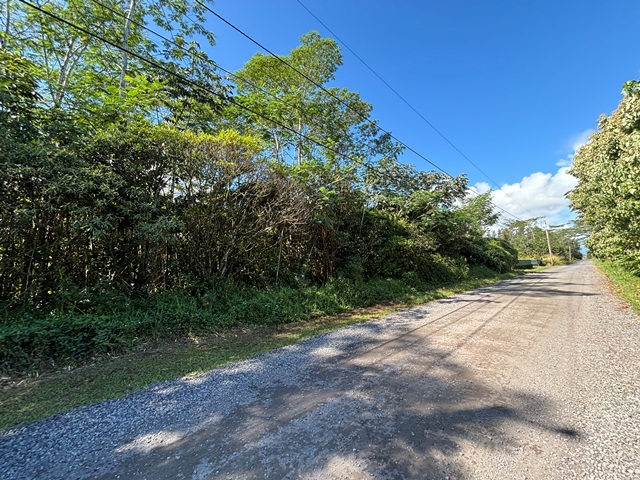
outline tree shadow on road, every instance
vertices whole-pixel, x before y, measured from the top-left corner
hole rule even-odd
[[[125,461],[115,469],[122,472],[143,471],[151,478],[392,478],[465,478],[471,475],[469,464],[460,458],[463,446],[470,445],[475,449],[510,451],[520,446],[511,433],[515,429],[550,433],[570,440],[580,435],[569,426],[555,424],[551,414],[552,406],[542,397],[528,393],[506,390],[474,376],[467,367],[451,361],[451,352],[430,345],[416,333],[404,335],[402,344],[380,352],[375,341],[363,341],[360,331],[351,339],[345,333],[339,347],[328,348],[316,340],[284,354],[296,359],[272,361],[275,355],[268,354],[253,360],[253,371],[263,371],[262,375],[235,378],[232,382],[243,383],[236,397],[229,391],[217,393],[209,382],[218,383],[225,373],[212,373],[200,383],[186,380],[180,388],[203,389],[209,397],[207,403],[212,409],[186,428],[174,430],[167,424],[167,444],[143,442],[151,435],[162,432],[142,431],[138,437],[116,449]],[[175,404],[180,414],[196,406]],[[219,404],[231,405],[224,415],[219,415]],[[247,387],[253,394],[250,399],[243,397]],[[162,415],[170,420],[173,412],[164,410]],[[156,406],[167,402],[159,398]]]

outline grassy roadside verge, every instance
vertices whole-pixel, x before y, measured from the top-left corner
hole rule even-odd
[[[603,272],[611,282],[616,292],[629,303],[636,312],[640,315],[640,277],[635,276],[612,262],[593,259],[593,261]]]
[[[3,377],[0,386],[0,429],[6,428],[42,418],[74,407],[121,396],[126,393],[160,381],[182,376],[195,374],[271,350],[298,342],[311,336],[361,322],[375,319],[408,306],[442,298],[519,275],[518,273],[484,275],[451,285],[419,291],[413,290],[399,294],[395,300],[386,304],[357,309],[335,315],[316,318],[280,325],[236,326],[217,333],[197,336],[186,336],[177,340],[149,342],[118,356],[106,356],[91,363],[74,369],[51,371],[37,376]]]

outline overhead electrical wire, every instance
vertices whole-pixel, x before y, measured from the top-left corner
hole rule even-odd
[[[495,186],[501,188],[497,183],[463,152],[443,133],[395,89],[379,74],[352,49],[336,34],[313,12],[300,0],[295,0],[343,46],[374,75],[417,115],[435,132],[443,139],[470,164]],[[506,195],[518,205],[533,215],[531,211],[505,192]]]
[[[147,31],[178,48],[193,58],[196,57],[206,62],[216,69],[257,89],[276,100],[289,106],[292,106],[276,95],[263,88],[259,87],[249,80],[234,73],[224,68],[207,56],[199,52],[194,52],[179,44],[175,41],[165,36],[140,22],[131,19],[130,22],[135,25]],[[127,15],[97,0],[90,0],[91,2],[100,6],[125,19],[127,19]],[[303,113],[307,113],[304,109]]]
[[[384,172],[379,169],[371,165],[366,162],[344,153],[334,148],[308,136],[284,124],[250,108],[232,99],[225,96],[206,86],[204,86],[158,63],[140,55],[97,34],[81,26],[63,18],[58,15],[28,1],[24,0],[18,0],[22,3],[40,12],[81,32],[132,56],[184,81],[201,89],[208,92],[224,101],[228,101],[242,109],[278,126],[335,154],[340,157],[348,159],[355,163],[360,165],[365,168],[379,174]],[[177,46],[177,44],[158,33],[145,27],[149,30]],[[238,78],[236,75],[218,66],[220,69]],[[98,2],[93,2],[99,5],[104,6]]]
[[[318,83],[306,74],[269,49],[216,12],[200,0],[194,0],[196,2],[223,22],[273,57],[321,90],[340,103],[346,108],[353,112],[367,123],[373,123],[373,121],[368,119],[359,111],[353,107],[322,85]],[[381,127],[376,125],[377,128],[388,135],[396,141],[428,163],[436,169],[453,179],[453,176],[436,164],[394,136],[388,131]]]
[[[194,56],[207,62],[210,66],[223,72],[229,76],[248,85],[254,89],[258,90],[284,105],[300,110],[311,117],[302,105],[294,105],[280,97],[259,86],[247,79],[238,75],[231,71],[224,68],[207,56],[199,52],[190,51],[189,49],[149,27],[141,23],[134,20],[130,20],[132,24],[138,26],[178,48],[193,58]],[[342,157],[347,158],[357,163],[363,164],[367,162],[361,162],[344,153],[339,152],[337,149],[333,149],[325,144],[316,140],[304,136],[301,132],[295,131],[294,133],[323,147]],[[90,0],[91,2],[100,6],[125,19],[127,18],[126,14],[104,4],[97,0]],[[263,115],[258,115],[262,118],[273,123],[276,121]],[[384,169],[384,173],[389,174],[388,170]],[[369,165],[370,168],[376,170],[373,166]],[[377,170],[380,171],[379,166]]]
[[[212,9],[201,0],[194,1],[204,8],[224,23],[279,61],[297,73],[303,78],[311,83],[360,117],[365,121],[369,123],[373,123],[373,121],[368,119],[360,112],[347,103],[325,87],[319,84],[307,75],[275,53]],[[376,128],[388,135],[397,142],[426,162],[450,178],[455,177],[441,167],[399,139],[390,132],[376,124]],[[520,218],[508,211],[492,202],[489,202],[495,207],[510,216],[521,221]]]
[[[18,0],[22,3],[44,14],[81,32],[134,57],[205,91],[224,101],[231,103],[248,112],[259,117],[323,148],[334,153],[339,156],[350,160],[368,169],[380,174],[380,170],[365,162],[343,153],[334,148],[316,140],[284,124],[250,108],[206,86],[200,84],[154,61],[113,42],[81,26],[67,20],[54,13],[47,10],[26,0]],[[454,177],[425,158],[425,160],[450,178]],[[493,206],[516,219],[521,220],[501,207],[490,202]],[[147,27],[144,28],[177,46],[177,44]],[[237,77],[233,74],[223,69],[216,64],[216,67]],[[104,7],[109,8],[96,1],[95,3]],[[321,89],[327,90],[309,80]],[[470,192],[479,195],[477,192],[469,189]],[[387,133],[383,128],[377,127]],[[414,150],[407,146],[408,150]],[[423,156],[416,152],[417,156]],[[343,102],[346,106],[351,107]],[[399,143],[404,144],[396,139]]]
[[[325,149],[334,153],[340,157],[348,159],[361,166],[376,173],[382,172],[366,162],[349,155],[343,153],[334,148],[308,136],[284,124],[250,108],[206,86],[200,84],[154,61],[113,42],[81,26],[67,20],[54,13],[47,10],[26,0],[17,0],[20,2],[46,15],[83,33],[132,56],[192,85],[217,97],[222,100],[233,104],[244,110],[272,123],[288,131]]]
[[[186,53],[190,58],[196,57],[204,61],[212,67],[223,72],[229,76],[248,85],[253,88],[260,91],[286,106],[298,108],[304,113],[308,115],[308,113],[303,106],[297,105],[293,105],[282,98],[257,85],[249,80],[234,73],[222,67],[219,64],[200,52],[190,50],[184,46],[179,44],[175,41],[165,36],[151,28],[131,18],[130,22],[156,36]],[[97,0],[89,0],[93,3],[108,10],[112,13],[121,17],[127,20],[127,15],[123,12],[117,10]],[[325,145],[320,144],[325,148],[330,148]]]

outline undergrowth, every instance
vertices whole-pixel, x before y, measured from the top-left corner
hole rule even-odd
[[[239,325],[275,325],[311,319],[387,302],[413,303],[425,291],[433,290],[434,286],[413,277],[404,281],[393,279],[354,280],[340,279],[318,286],[310,285],[299,288],[286,287],[269,289],[248,288],[239,290],[228,283],[195,295],[181,290],[160,292],[143,299],[131,299],[113,294],[102,294],[98,299],[88,299],[69,311],[54,312],[44,315],[38,312],[6,313],[0,327],[0,367],[4,373],[23,372],[30,373],[62,365],[77,365],[100,355],[121,353],[145,341],[217,332]],[[475,267],[472,276],[479,278],[490,277],[495,273],[485,267]]]

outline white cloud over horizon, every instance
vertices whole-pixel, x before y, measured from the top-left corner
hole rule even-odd
[[[537,217],[545,217],[548,223],[554,225],[566,223],[576,217],[569,207],[569,200],[564,196],[577,185],[577,179],[568,173],[569,167],[561,167],[555,174],[539,172],[534,173],[525,177],[519,182],[511,184],[504,184],[500,189],[492,191],[491,196],[494,204],[521,219],[525,219]],[[485,182],[478,182],[472,188],[479,193],[484,193],[490,190],[490,185]],[[513,220],[512,216],[500,211],[502,220]]]
[[[578,149],[587,142],[594,130],[587,129],[571,137],[566,144],[566,148],[571,151],[567,156],[555,163],[560,168],[554,173],[536,172],[526,176],[519,182],[503,185],[497,190],[492,191],[492,203],[521,219],[543,217],[551,225],[557,225],[566,223],[574,219],[575,215],[569,207],[570,203],[565,195],[577,185],[577,179],[568,173],[572,164],[573,158]],[[485,193],[492,189],[487,182],[478,182],[471,188],[479,193]],[[512,216],[500,211],[501,221],[514,220]]]

